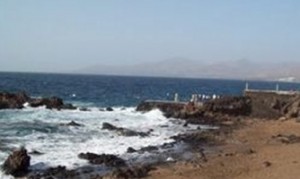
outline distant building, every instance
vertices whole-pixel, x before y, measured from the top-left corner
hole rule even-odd
[[[296,82],[296,78],[294,77],[285,77],[283,78],[279,78],[278,81],[283,82]]]

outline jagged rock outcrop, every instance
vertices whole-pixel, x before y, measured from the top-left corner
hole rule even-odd
[[[145,112],[150,111],[154,109],[159,109],[166,114],[172,114],[180,111],[183,110],[186,105],[186,103],[181,103],[169,102],[165,102],[147,101],[143,101],[138,105],[136,109],[137,111],[141,111]]]
[[[1,92],[0,95],[0,109],[19,109],[23,108],[23,104],[28,101],[30,100],[30,98],[25,92],[21,92],[13,94],[14,93]]]
[[[5,161],[2,166],[2,170],[3,170],[5,174],[7,174],[11,175],[15,177],[20,177],[26,175],[28,171],[28,167],[30,166],[30,156],[28,156],[27,151],[25,148],[20,148],[20,149],[13,151],[13,152]]]
[[[145,137],[149,135],[148,133],[144,132],[139,132],[124,128],[120,127],[117,127],[109,123],[105,122],[102,125],[102,129],[110,130],[111,131],[115,131],[119,134],[123,136],[131,137],[132,136],[138,136]]]
[[[225,97],[218,99],[214,99],[200,103],[195,103],[191,102],[187,103],[163,102],[145,101],[138,105],[137,111],[148,111],[154,109],[159,109],[163,112],[166,117],[170,117],[184,119],[189,123],[196,124],[214,124],[218,123],[223,120],[224,116],[228,115],[229,116],[249,116],[252,111],[252,106],[251,99],[247,97]]]
[[[80,178],[80,173],[78,171],[74,170],[67,170],[65,166],[56,166],[58,167],[53,167],[49,168],[44,171],[40,172],[35,172],[31,173],[26,177],[29,179],[55,179],[67,179],[82,178],[81,176]]]
[[[4,92],[0,92],[0,109],[21,109],[23,108],[25,103],[32,107],[46,106],[46,108],[51,109],[77,109],[71,104],[64,104],[63,100],[62,99],[57,97],[43,98],[30,98],[25,92],[13,93]]]
[[[288,118],[299,118],[300,116],[300,97],[296,97],[292,100],[281,109],[281,110],[284,115]]]
[[[68,123],[63,123],[59,125],[62,126],[69,126],[78,127],[82,127],[85,125],[81,124],[80,124],[74,121],[72,121]]]
[[[243,115],[244,116],[251,114],[252,107],[251,103],[251,99],[247,97],[225,97],[217,99],[216,99],[208,101],[209,102],[204,103],[203,107],[203,111],[208,112],[214,113],[225,114],[235,116]]]
[[[110,167],[119,167],[126,166],[126,162],[122,159],[114,155],[104,154],[99,155],[97,154],[91,153],[87,152],[89,153],[81,153],[77,156],[81,159],[84,159],[89,161],[89,163],[97,165],[99,165],[103,164]]]
[[[29,103],[31,107],[47,106],[45,107],[49,109],[57,108],[55,109],[60,109],[62,108],[64,104],[62,99],[60,98],[54,97],[50,97],[52,98],[44,98],[38,99],[40,98],[35,99],[31,99]]]

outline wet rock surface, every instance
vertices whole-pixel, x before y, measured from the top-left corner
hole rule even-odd
[[[46,169],[48,170],[43,171],[30,173],[27,177],[29,179],[43,179],[41,178],[50,179],[75,179],[80,178],[80,174],[78,171],[74,170],[67,170],[66,167],[62,166],[57,166],[59,167],[53,167]]]
[[[25,92],[14,93],[16,94],[5,92],[1,92],[0,95],[0,109],[19,109],[23,108],[23,104],[31,99],[30,98]]]
[[[109,167],[119,167],[126,166],[126,162],[122,159],[114,155],[104,154],[99,155],[97,154],[91,153],[87,152],[89,153],[81,153],[77,156],[81,159],[84,159],[90,161],[88,162],[95,165],[99,165],[103,164]]]
[[[67,126],[80,127],[85,126],[82,124],[80,124],[74,121],[72,121],[68,123],[63,123],[59,125],[62,126]]]
[[[47,109],[77,109],[71,104],[64,104],[63,100],[62,99],[57,97],[43,98],[30,98],[25,92],[13,93],[4,92],[0,92],[0,109],[22,109],[24,104],[28,103],[29,106],[34,107],[46,106]]]
[[[168,114],[173,114],[178,112],[179,111],[183,110],[186,104],[187,103],[177,103],[171,102],[167,103],[159,102],[149,101],[145,101],[143,102],[142,102],[138,105],[136,110],[139,111],[150,111],[154,109],[159,109],[167,115]]]
[[[28,172],[28,168],[30,165],[30,156],[28,156],[27,151],[25,148],[20,148],[20,149],[13,151],[13,153],[9,155],[9,156],[5,161],[2,166],[2,170],[6,173],[4,174],[9,174],[15,177],[20,177],[26,175]]]
[[[218,143],[221,143],[221,141],[217,141],[216,136],[219,135],[217,132],[213,131],[207,131],[203,132],[197,132],[182,134],[175,136],[174,136],[171,138],[178,142],[183,142],[188,144],[194,147],[200,146],[205,144],[206,145],[214,145]]]
[[[145,137],[149,135],[149,133],[143,132],[139,132],[124,128],[120,127],[117,127],[109,123],[105,122],[102,125],[102,129],[111,131],[115,131],[119,134],[123,136],[129,136],[127,137],[134,136],[138,136]]]
[[[127,153],[136,153],[134,152],[140,153],[151,152],[158,151],[159,149],[159,147],[157,146],[149,146],[145,147],[140,148],[142,149],[137,150],[131,147],[130,146],[127,150]]]
[[[186,120],[187,123],[194,124],[205,124],[214,125],[218,124],[223,121],[225,116],[249,116],[252,111],[252,105],[250,97],[241,97],[225,97],[218,99],[214,99],[200,103],[193,103],[191,102],[187,103],[183,103],[165,102],[167,103],[159,102],[148,102],[146,101],[139,104],[136,110],[139,111],[148,111],[152,109],[160,109],[164,114],[168,118],[172,117]]]
[[[45,154],[41,152],[36,150],[32,150],[34,151],[29,152],[29,155],[42,155]]]
[[[111,107],[107,107],[106,110],[107,111],[111,112],[115,110]]]

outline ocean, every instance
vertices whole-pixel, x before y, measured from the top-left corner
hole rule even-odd
[[[192,130],[195,130],[198,126],[183,127],[184,122],[177,119],[167,119],[158,109],[145,113],[135,111],[135,107],[142,101],[147,99],[172,100],[177,92],[181,100],[186,101],[190,99],[191,94],[220,95],[241,95],[247,82],[250,88],[257,89],[275,89],[278,83],[273,82],[205,79],[154,78],[150,77],[133,77],[86,75],[46,74],[24,73],[0,73],[0,91],[16,92],[25,91],[32,97],[44,97],[57,96],[76,106],[87,108],[91,111],[69,110],[49,110],[44,107],[36,108],[25,107],[21,110],[0,110],[0,164],[2,164],[13,148],[24,146],[29,151],[38,151],[44,154],[31,156],[31,169],[42,169],[51,166],[63,165],[71,169],[87,165],[87,161],[79,159],[77,155],[82,152],[91,152],[99,154],[105,153],[118,155],[125,159],[131,159],[142,160],[150,157],[146,154],[126,154],[128,146],[137,149],[148,146],[155,146],[173,142],[172,136]],[[102,129],[102,122],[108,122],[119,127],[123,127],[143,132],[152,131],[149,137],[140,137],[136,136],[130,137],[121,136],[113,132]],[[300,85],[296,83],[279,83],[280,90],[300,90]],[[84,125],[80,127],[60,125],[73,121]],[[0,178],[10,178],[4,174],[0,172]],[[100,110],[111,106],[113,111]]]

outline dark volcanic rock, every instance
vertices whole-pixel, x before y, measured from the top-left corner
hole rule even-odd
[[[251,99],[247,97],[224,97],[222,98],[221,98],[209,101],[205,103],[204,102],[203,110],[207,112],[217,113],[230,115],[237,116],[241,115],[246,116],[251,114],[252,105],[251,104]]]
[[[4,174],[9,174],[16,177],[24,176],[28,172],[28,168],[30,165],[30,156],[28,156],[27,151],[26,149],[22,148],[15,151],[7,158],[2,167],[2,170],[6,173]]]
[[[79,158],[88,160],[89,162],[89,163],[97,165],[103,164],[110,167],[119,167],[126,166],[126,162],[122,159],[114,155],[104,154],[99,155],[97,154],[91,153],[87,152],[89,153],[80,153],[78,156]]]
[[[145,101],[139,104],[136,110],[139,111],[148,111],[154,109],[159,109],[163,112],[166,117],[170,117],[182,119],[191,124],[217,124],[221,122],[226,115],[233,116],[247,116],[251,114],[252,106],[250,98],[246,97],[222,97],[224,98],[214,99],[201,103],[195,103],[191,102],[187,103],[163,102],[155,101]]]
[[[167,103],[163,102],[147,101],[143,101],[137,106],[136,110],[139,111],[143,111],[145,112],[150,111],[154,109],[159,109],[163,112],[164,112],[167,117],[173,117],[175,113],[177,113],[184,109],[184,107],[187,105],[184,103],[177,103],[171,102]]]
[[[0,109],[21,109],[25,103],[27,103],[32,107],[46,106],[49,109],[77,109],[71,104],[64,104],[62,99],[56,97],[44,98],[31,98],[24,92],[16,93],[12,93],[0,92]]]
[[[138,151],[134,149],[135,148],[129,147],[127,149],[127,153],[134,153]]]
[[[66,125],[71,126],[76,126],[79,127],[84,125],[77,123],[73,121],[72,121]]]
[[[45,171],[39,172],[34,172],[27,176],[28,179],[43,179],[41,178],[48,179],[68,179],[81,178],[80,176],[79,178],[79,173],[77,171],[73,170],[67,170],[66,167],[62,166],[58,166],[58,167],[49,168]]]
[[[274,119],[279,118],[285,115],[286,117],[291,118],[289,117],[293,117],[298,114],[297,113],[295,109],[297,108],[297,101],[300,101],[300,97],[299,93],[293,93],[285,92],[283,93],[275,91],[253,91],[249,90],[251,91],[246,91],[245,90],[244,95],[250,98],[252,102],[252,111],[251,116],[257,118]]]
[[[300,97],[298,97],[294,99],[289,103],[287,104],[282,108],[283,115],[284,113],[286,117],[291,118],[296,118],[300,117]]]
[[[138,150],[133,149],[135,148],[130,147],[127,149],[127,153],[132,153],[139,152],[137,153],[152,152],[157,151],[160,149],[156,146],[146,146],[148,147],[144,147]]]
[[[1,93],[0,94],[0,109],[19,109],[23,108],[23,104],[27,102],[30,99],[27,94],[23,92],[17,93],[16,94],[3,92]]]
[[[71,121],[71,122],[64,124],[59,124],[62,126],[72,126],[77,127],[81,127],[84,125],[74,122],[76,121]]]
[[[105,122],[102,124],[102,129],[111,130],[118,130],[119,128],[109,123]]]
[[[67,103],[66,105],[65,103],[62,107],[62,109],[72,110],[76,110],[78,108],[76,107],[71,104]]]
[[[213,131],[208,131],[204,132],[197,132],[181,134],[176,136],[174,136],[171,138],[178,142],[184,142],[192,146],[194,146],[193,148],[197,149],[200,146],[205,144],[206,145],[211,145],[209,144],[215,145],[219,143],[216,138],[217,134],[217,133]]]
[[[102,125],[102,129],[110,130],[111,131],[115,131],[119,134],[123,136],[129,136],[127,137],[134,136],[138,136],[145,137],[149,135],[148,133],[143,132],[139,132],[124,128],[120,127],[117,127],[109,123],[104,122]]]
[[[45,154],[36,150],[34,150],[28,153],[31,155],[42,155]]]
[[[55,97],[51,97],[51,98],[31,99],[31,101],[29,103],[31,107],[47,106],[46,107],[46,108],[51,109],[62,109],[64,105],[63,100],[60,98]]]
[[[112,107],[108,107],[107,106],[106,111],[111,111],[109,112],[114,111]]]
[[[139,150],[142,152],[150,152],[157,151],[159,148],[155,146],[146,146],[148,147],[144,147]]]
[[[78,109],[81,111],[91,111],[91,110],[85,107],[82,107]]]

